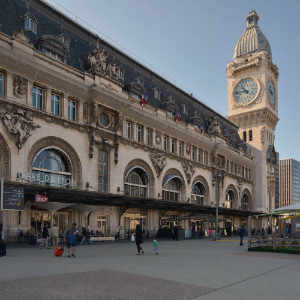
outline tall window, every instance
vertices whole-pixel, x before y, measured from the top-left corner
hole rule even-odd
[[[180,200],[181,182],[179,178],[172,175],[168,175],[164,178],[164,182],[162,190],[162,196],[163,200],[172,201],[178,202]]]
[[[169,136],[166,136],[165,134],[164,139],[164,151],[169,152],[170,150],[170,140]]]
[[[58,150],[54,149],[47,149],[38,154],[33,163],[32,170],[32,175],[36,184],[45,184],[53,186],[67,186],[71,184],[72,176],[69,162],[63,153]]]
[[[3,73],[0,72],[0,96],[4,96],[4,77]]]
[[[177,140],[176,139],[172,139],[171,144],[171,152],[175,154],[176,152],[177,154]]]
[[[193,185],[191,198],[193,203],[195,203],[203,206],[204,204],[205,192],[205,188],[203,184],[199,182],[198,182]]]
[[[234,208],[235,196],[234,192],[231,190],[229,190],[226,195],[225,202],[225,207],[228,208]]]
[[[41,88],[37,86],[33,86],[32,95],[32,106],[35,108],[39,110],[43,110],[44,104],[44,90]]]
[[[199,148],[198,151],[198,161],[201,163],[203,163],[204,154],[203,150]]]
[[[207,165],[208,165],[208,152],[206,151],[204,151],[204,164]]]
[[[25,30],[27,31],[31,31],[36,34],[37,32],[37,24],[36,20],[32,17],[30,16],[26,16],[25,19]]]
[[[52,92],[51,95],[51,112],[53,115],[60,116],[61,112],[60,105],[60,95],[57,94]]]
[[[132,135],[133,135],[132,133],[133,125],[131,121],[126,121],[125,134],[128,139],[132,139]]]
[[[194,146],[192,146],[192,159],[194,162],[197,158],[197,148]]]
[[[77,104],[75,100],[73,100],[69,99],[68,102],[68,119],[72,121],[76,121],[77,117],[76,119],[76,108]]]
[[[137,124],[136,129],[136,138],[137,142],[142,143],[144,142],[144,126],[139,124]]]
[[[108,152],[99,150],[98,165],[99,173],[98,182],[98,191],[101,192],[108,192]]]
[[[249,130],[249,141],[252,141],[253,139],[253,135],[252,130],[253,129]]]
[[[184,142],[180,142],[179,145],[179,156],[183,157],[184,155]]]
[[[148,127],[147,129],[146,127],[146,144],[151,146],[153,143],[153,131],[152,129]]]
[[[243,131],[243,139],[245,143],[247,140],[247,135],[246,131]]]
[[[148,177],[146,173],[141,169],[140,168],[136,168],[129,172],[129,173],[125,179],[125,194],[130,196],[137,197],[146,198],[147,196]]]

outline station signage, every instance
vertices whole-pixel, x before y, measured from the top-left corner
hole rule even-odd
[[[24,188],[22,187],[11,185],[5,184],[4,180],[1,180],[1,210],[16,210],[20,211],[24,210]]]
[[[48,202],[48,197],[45,195],[40,194],[36,194],[35,197],[35,202],[40,203],[44,203]]]
[[[26,173],[24,174],[20,172],[17,172],[17,176],[16,180],[23,183],[43,185],[60,187],[69,188],[77,188],[78,186],[73,182],[72,178],[67,178],[63,176],[61,176],[51,177],[50,175],[37,173],[36,174],[32,173]]]

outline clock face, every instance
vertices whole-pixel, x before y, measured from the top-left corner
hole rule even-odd
[[[258,91],[258,86],[255,80],[251,78],[247,78],[243,79],[235,86],[233,94],[235,99],[236,103],[242,104],[246,104],[253,100],[256,96]]]
[[[273,105],[275,104],[275,90],[274,85],[272,80],[271,79],[268,83],[268,95],[270,103]]]

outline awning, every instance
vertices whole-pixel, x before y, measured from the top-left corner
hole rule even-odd
[[[300,203],[296,203],[286,206],[282,207],[272,210],[272,214],[285,214],[297,212],[300,212]]]
[[[134,197],[127,195],[121,194],[103,193],[92,191],[74,189],[34,184],[26,184],[18,182],[6,182],[5,184],[22,187],[24,188],[25,203],[29,201],[34,202],[36,194],[41,193],[46,194],[48,198],[48,204],[54,202],[78,205],[77,204],[99,206],[116,206],[124,208],[141,208],[145,209],[170,210],[185,212],[191,212],[199,214],[206,214],[215,215],[216,211],[216,207],[206,206],[202,206],[198,204],[183,202],[168,201],[160,199]],[[219,207],[219,214],[231,216],[247,216],[257,214],[257,212],[253,212],[246,210],[231,209]]]

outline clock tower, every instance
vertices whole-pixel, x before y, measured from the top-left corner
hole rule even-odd
[[[278,121],[278,78],[279,74],[277,66],[272,61],[272,56],[270,44],[258,25],[259,17],[255,11],[250,11],[246,19],[246,27],[244,32],[238,41],[234,49],[233,61],[227,64],[228,98],[228,118],[233,122],[239,126],[239,132],[241,139],[250,145],[256,160],[256,174],[255,178],[256,182],[256,208],[266,211],[271,210],[274,206],[274,202],[275,192],[270,190],[269,184],[274,168],[267,157],[276,156],[274,147],[275,131],[276,125]]]

